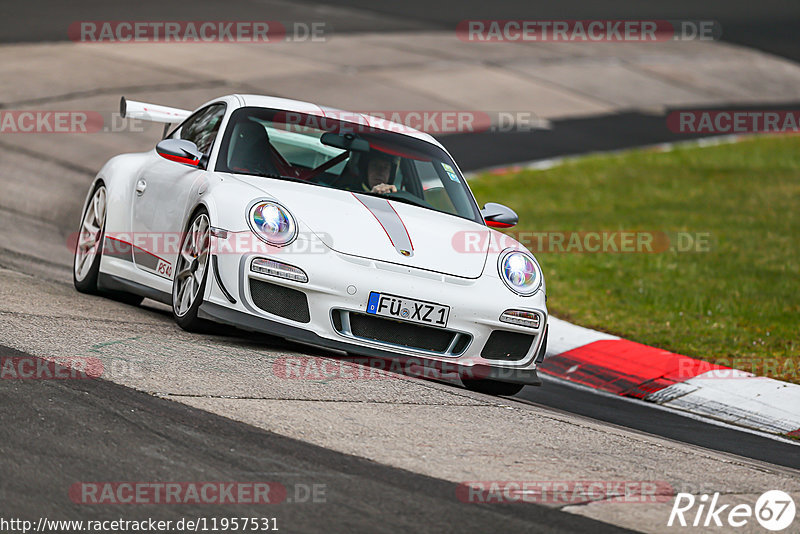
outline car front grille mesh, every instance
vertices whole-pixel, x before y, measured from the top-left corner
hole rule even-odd
[[[305,293],[295,289],[250,278],[250,291],[252,299],[256,306],[268,313],[302,323],[310,323],[310,317],[308,301]]]

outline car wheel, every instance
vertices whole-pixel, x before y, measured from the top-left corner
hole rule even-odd
[[[468,390],[495,396],[512,396],[520,392],[523,388],[525,384],[510,383],[491,380],[462,380],[463,384]]]
[[[97,284],[102,253],[107,207],[106,187],[102,182],[98,182],[92,194],[91,198],[83,215],[74,254],[73,271],[73,282],[76,289],[80,292],[90,294],[100,294]],[[130,293],[114,292],[102,294],[127,304],[138,305],[144,298]]]
[[[204,328],[205,322],[197,317],[199,308],[202,303],[210,262],[210,224],[207,212],[202,209],[195,213],[185,233],[176,264],[172,293],[172,300],[173,316],[180,327],[188,331],[198,331]]]

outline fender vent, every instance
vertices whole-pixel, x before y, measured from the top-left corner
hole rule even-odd
[[[265,312],[291,320],[304,323],[310,322],[310,316],[307,298],[304,292],[295,289],[250,278],[250,292],[254,304]]]

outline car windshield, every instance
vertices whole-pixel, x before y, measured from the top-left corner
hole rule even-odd
[[[277,178],[382,197],[465,218],[482,223],[477,205],[462,176],[449,156],[440,148],[432,144],[403,134],[372,128],[357,122],[264,108],[246,107],[234,111],[225,132],[216,165],[218,171]]]

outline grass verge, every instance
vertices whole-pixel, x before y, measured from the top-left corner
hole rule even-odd
[[[547,170],[529,170],[500,176],[487,174],[469,182],[479,202],[501,202],[519,213],[521,223],[508,233],[522,238],[540,261],[547,283],[550,312],[578,324],[693,357],[800,384],[800,150],[800,135],[750,139],[739,143],[709,147],[686,147],[667,152],[643,151],[587,157]],[[586,232],[604,232],[607,239],[621,245],[619,231],[637,232],[641,252],[603,252],[602,233],[599,241]],[[646,252],[649,234],[654,252]],[[601,252],[586,252],[600,245]]]

